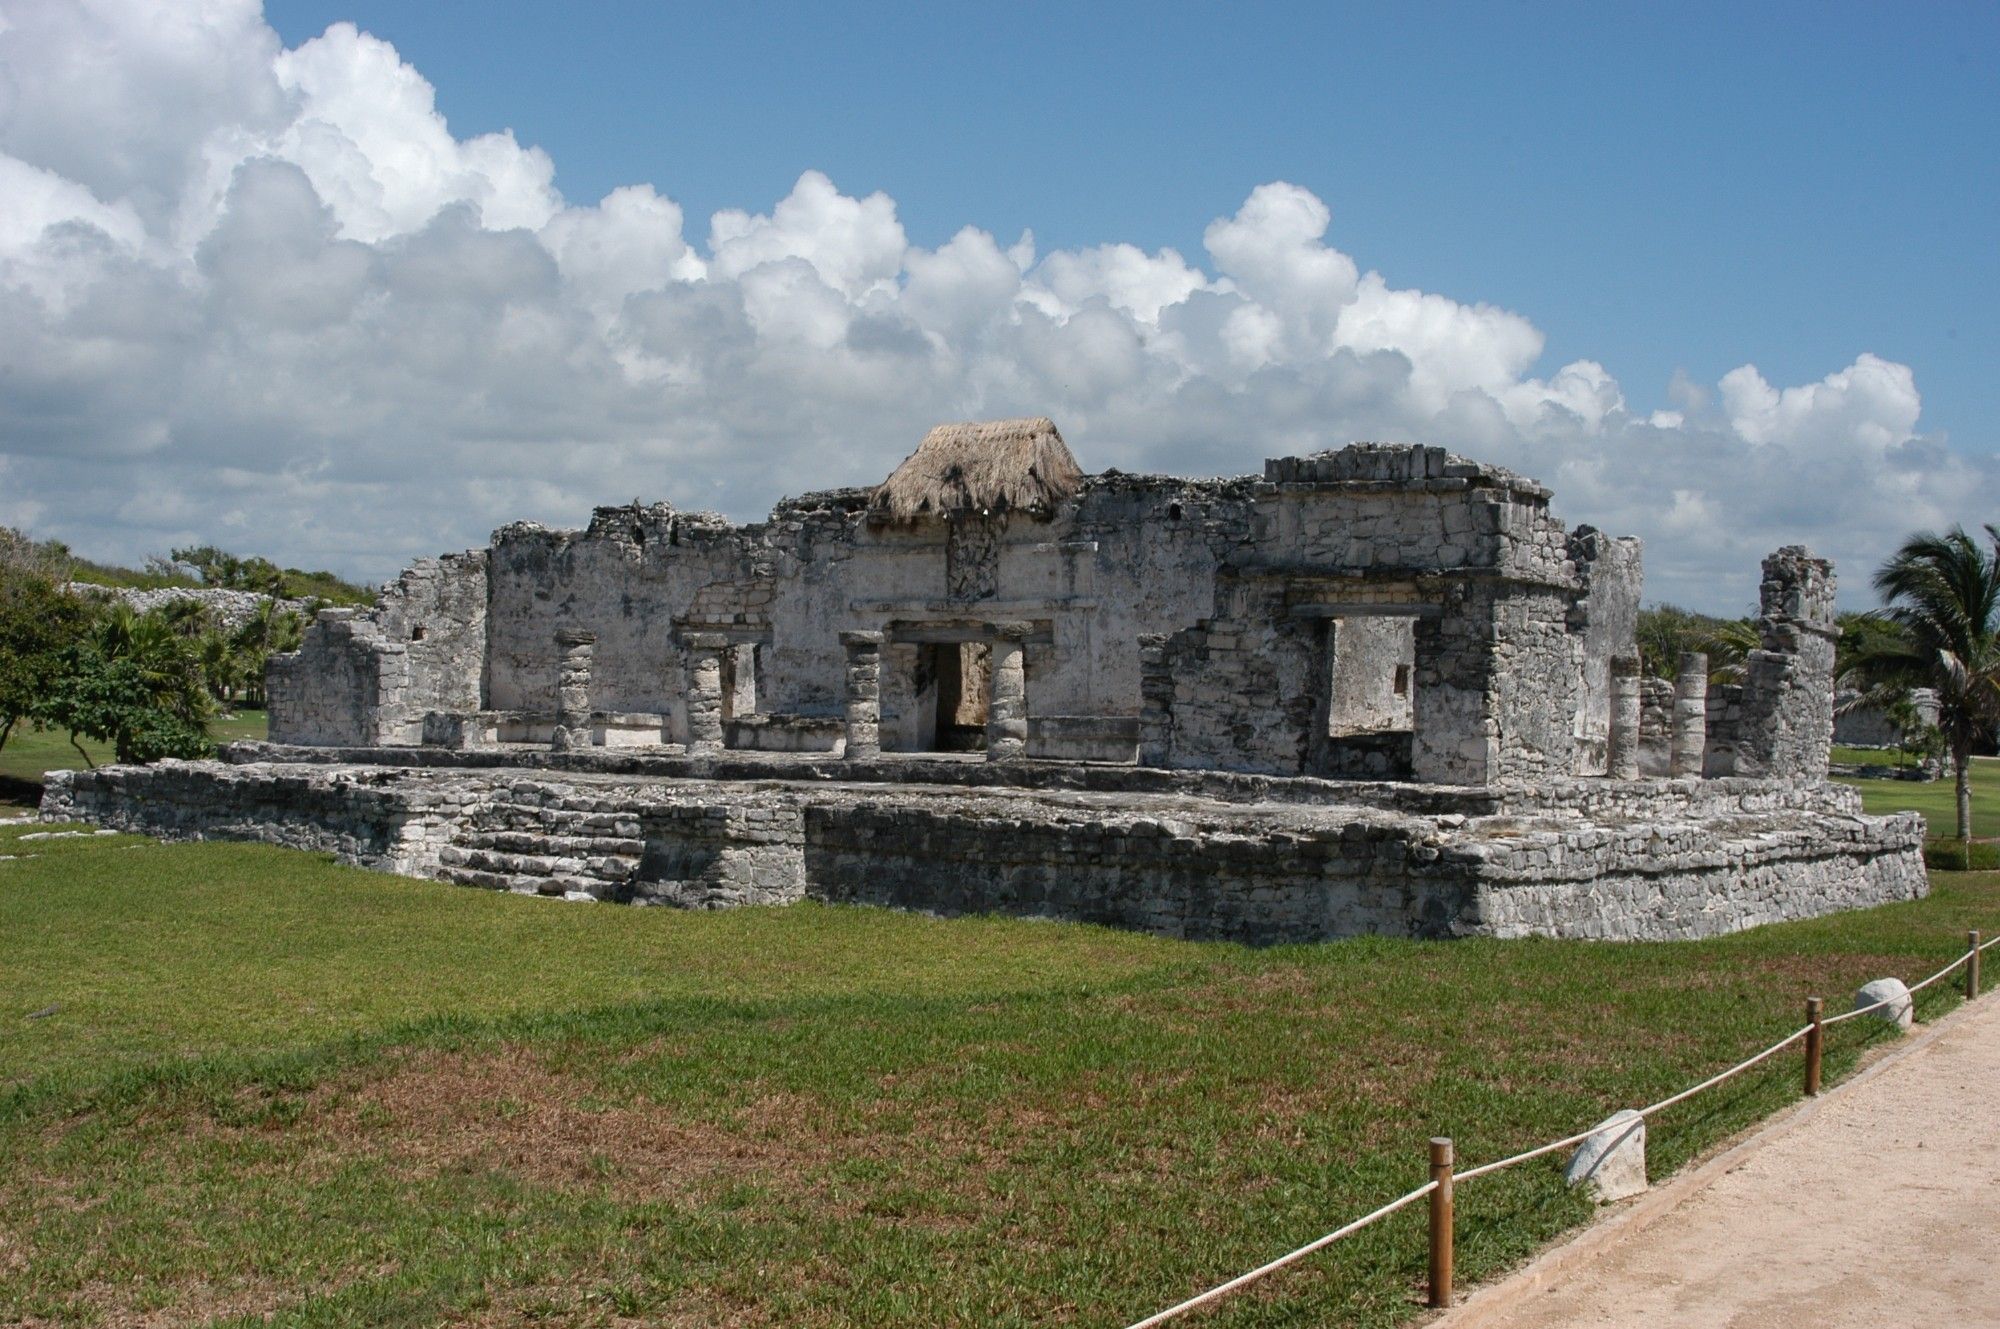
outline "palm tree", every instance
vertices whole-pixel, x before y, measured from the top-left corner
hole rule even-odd
[[[193,641],[179,634],[166,616],[157,613],[137,614],[127,604],[113,603],[106,612],[96,631],[96,646],[106,661],[130,661],[148,703],[170,712],[199,730],[210,714],[209,694],[201,677],[200,662]]]
[[[1958,526],[1940,535],[1924,531],[1910,537],[1874,575],[1873,584],[1886,603],[1880,615],[1904,629],[1900,639],[1888,636],[1867,644],[1846,672],[1851,680],[1884,704],[1914,687],[1930,687],[1937,693],[1940,727],[1953,762],[1956,783],[1957,837],[1969,852],[1971,836],[1970,771],[1973,747],[2000,722],[2000,528],[1985,526],[1990,546],[1984,547]]]

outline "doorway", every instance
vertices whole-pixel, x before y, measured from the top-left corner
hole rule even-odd
[[[1361,614],[1327,618],[1320,630],[1314,729],[1306,736],[1304,770],[1313,774],[1351,778],[1408,779],[1412,767],[1415,718],[1415,618],[1401,615]]]
[[[924,646],[925,663],[935,699],[935,725],[931,750],[945,752],[985,751],[990,671],[990,646],[984,642],[940,642]]]

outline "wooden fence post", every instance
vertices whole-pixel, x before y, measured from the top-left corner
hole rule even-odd
[[[1967,1001],[1975,1000],[1979,994],[1981,956],[1980,952],[1981,934],[1978,929],[1968,931],[1968,957],[1965,978],[1965,995]]]
[[[1445,1137],[1433,1137],[1429,1143],[1430,1178],[1437,1186],[1429,1195],[1429,1285],[1428,1306],[1432,1308],[1450,1307],[1453,1299],[1453,1193],[1454,1149],[1452,1139]]]
[[[1807,1096],[1818,1096],[1821,1085],[1823,1038],[1823,1025],[1822,1021],[1823,1001],[1818,997],[1809,997],[1806,1003],[1806,1013],[1809,1026],[1805,1044],[1805,1070],[1804,1091]]]

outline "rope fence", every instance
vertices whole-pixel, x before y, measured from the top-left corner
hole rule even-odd
[[[1429,1181],[1353,1221],[1248,1272],[1130,1325],[1127,1329],[1150,1329],[1217,1301],[1386,1218],[1421,1199],[1430,1199],[1427,1306],[1438,1309],[1452,1305],[1453,1219],[1455,1184],[1509,1169],[1599,1136],[1612,1136],[1632,1128],[1628,1122],[1608,1121],[1522,1152],[1463,1171],[1454,1170],[1454,1144],[1449,1137],[1432,1138],[1428,1146]],[[1851,1019],[1907,1003],[1913,1012],[1916,994],[1964,966],[1964,999],[1969,1002],[1979,997],[1981,953],[2000,942],[2000,933],[1983,941],[1978,929],[1967,933],[1967,949],[1939,971],[1898,993],[1829,1018],[1823,1015],[1822,998],[1807,998],[1807,1023],[1762,1050],[1699,1083],[1636,1112],[1642,1121],[1696,1096],[1760,1064],[1803,1041],[1805,1045],[1803,1076],[1806,1097],[1820,1093],[1824,1029]]]

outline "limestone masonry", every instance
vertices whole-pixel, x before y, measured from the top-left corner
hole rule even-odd
[[[1833,724],[1833,569],[1796,546],[1764,560],[1760,633],[1739,685],[1710,686],[1700,656],[1669,683],[1640,678],[1633,640],[1642,582],[1639,542],[1557,522],[1541,485],[1433,448],[1366,444],[1267,463],[1261,480],[1083,474],[1047,419],[940,427],[881,487],[807,494],[749,526],[657,505],[599,508],[584,531],[504,526],[486,548],[417,564],[368,611],[323,610],[297,653],[270,663],[271,744],[236,746],[222,760],[52,776],[43,811],[168,835],[255,838],[331,851],[356,863],[493,888],[698,908],[816,898],[949,912],[998,911],[1100,921],[1190,937],[1275,941],[1374,933],[1665,937],[1701,935],[1924,893],[1920,818],[1862,816],[1855,794],[1825,781]]]

